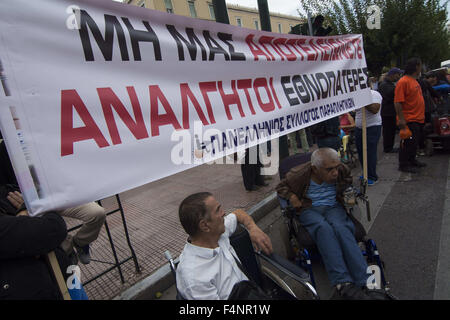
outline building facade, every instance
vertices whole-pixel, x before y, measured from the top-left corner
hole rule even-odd
[[[126,3],[160,11],[206,20],[215,21],[214,9],[212,0],[125,0]],[[230,24],[233,25],[261,31],[261,25],[259,17],[259,11],[255,8],[250,8],[237,5],[231,5],[227,5]],[[283,33],[289,33],[291,27],[304,22],[301,18],[293,16],[270,12],[270,17],[272,32]]]

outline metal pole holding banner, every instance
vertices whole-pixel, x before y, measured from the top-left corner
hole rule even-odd
[[[366,113],[366,109],[364,106],[361,111],[362,111],[362,141],[363,163],[363,179],[361,182],[361,191],[366,207],[367,217],[368,221],[371,221],[370,206],[368,198],[366,194],[366,192],[368,184],[368,180],[367,157],[367,136]]]
[[[270,14],[269,12],[267,0],[258,0],[258,8],[261,24],[261,28],[262,30],[271,32]]]
[[[311,15],[309,11],[308,10],[307,15],[308,22],[309,34],[310,36],[314,36],[313,31],[311,19]]]
[[[367,136],[366,117],[366,111],[364,106],[362,109],[362,137],[363,165],[363,176],[364,184],[367,185],[368,178],[367,163]]]
[[[227,7],[225,1],[226,0],[213,0],[212,2],[213,4],[215,17],[217,22],[228,24],[230,24],[228,15],[227,11]]]

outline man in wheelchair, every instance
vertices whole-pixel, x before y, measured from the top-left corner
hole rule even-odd
[[[179,209],[179,218],[184,229],[189,236],[189,240],[184,247],[176,272],[177,291],[187,300],[223,300],[228,299],[233,288],[238,283],[249,278],[242,272],[242,266],[236,253],[230,243],[229,237],[235,232],[238,223],[243,224],[248,231],[256,250],[261,250],[267,254],[271,254],[273,250],[270,238],[258,227],[250,216],[239,208],[226,216],[221,204],[208,192],[203,192],[190,195],[181,202]]]
[[[316,244],[321,255],[330,281],[336,289],[335,295],[341,299],[362,300],[377,299],[375,291],[369,290],[366,285],[369,275],[367,271],[368,266],[355,239],[355,226],[348,216],[344,207],[344,190],[352,184],[352,179],[350,171],[340,160],[337,152],[330,148],[319,148],[311,154],[311,161],[295,167],[290,170],[276,188],[277,192],[280,197],[289,201],[291,206],[295,208],[299,222],[304,226]]]

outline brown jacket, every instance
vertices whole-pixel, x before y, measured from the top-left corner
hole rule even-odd
[[[312,201],[306,195],[308,189],[310,184],[312,170],[310,161],[301,165],[294,167],[287,173],[285,178],[277,185],[276,190],[278,195],[288,201],[292,194],[296,195],[302,203],[301,210],[305,209],[312,206]],[[344,202],[343,193],[346,188],[352,184],[351,172],[346,165],[342,164],[338,168],[338,176],[336,186],[336,200],[344,206]]]

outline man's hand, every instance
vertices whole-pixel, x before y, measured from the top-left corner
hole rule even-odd
[[[21,193],[17,191],[13,191],[15,192],[9,192],[7,198],[10,203],[17,209],[18,209],[23,205],[24,201]]]
[[[28,211],[27,210],[23,210],[19,212],[16,216],[16,217],[19,216],[29,216]]]
[[[253,220],[243,209],[238,209],[233,212],[236,216],[239,223],[241,223],[245,226],[249,233],[252,243],[257,251],[263,250],[262,251],[267,254],[271,254],[273,251],[272,244],[270,238],[257,226]]]
[[[302,203],[299,199],[295,194],[292,194],[289,199],[290,205],[298,211],[301,208],[302,204]]]
[[[261,250],[265,253],[269,255],[273,252],[273,249],[271,241],[269,237],[255,224],[249,229],[248,229],[250,236],[251,239],[256,251],[261,251]]]

